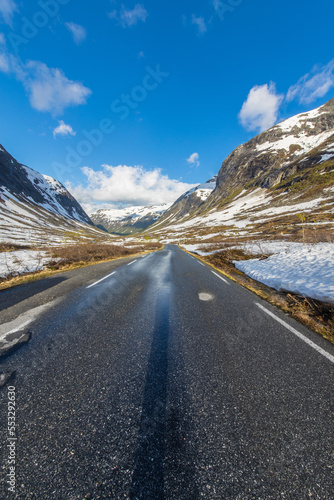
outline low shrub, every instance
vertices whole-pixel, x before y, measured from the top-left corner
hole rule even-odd
[[[162,245],[157,243],[153,243],[134,246],[129,247],[121,245],[117,245],[98,243],[97,244],[91,243],[82,244],[78,243],[78,244],[50,248],[50,252],[53,259],[49,266],[55,269],[59,269],[65,265],[69,265],[81,263],[94,263],[111,259],[129,256],[138,253],[150,250],[156,250],[162,247]]]

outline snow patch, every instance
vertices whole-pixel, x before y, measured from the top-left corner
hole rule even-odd
[[[282,290],[294,292],[304,296],[324,301],[334,302],[334,244],[328,243],[319,243],[315,245],[300,246],[282,251],[264,260],[254,259],[234,263],[237,268],[254,279],[263,283],[277,290]]]
[[[267,142],[261,145],[256,146],[257,151],[261,152],[266,151],[278,151],[284,149],[287,151],[289,151],[290,146],[295,145],[301,146],[294,154],[299,156],[308,152],[319,145],[334,134],[332,129],[331,131],[323,132],[317,135],[309,135],[302,131],[300,133],[293,135],[288,135],[274,142]]]
[[[157,218],[164,214],[166,211],[173,204],[169,204],[164,204],[152,206],[135,206],[123,208],[119,208],[101,209],[90,214],[91,216],[95,215],[101,217],[106,222],[114,222],[123,220],[127,218],[131,218],[131,223],[144,217],[151,216],[156,216]]]
[[[46,251],[24,250],[19,251],[7,252],[0,252],[0,277],[4,278],[9,275],[17,275],[41,270],[50,262],[51,258],[50,254]]]
[[[280,128],[284,131],[289,131],[296,126],[300,127],[302,125],[306,124],[310,126],[312,128],[314,128],[314,124],[308,120],[316,118],[321,114],[320,109],[321,108],[317,108],[309,112],[296,115],[290,118],[285,120],[276,126]]]

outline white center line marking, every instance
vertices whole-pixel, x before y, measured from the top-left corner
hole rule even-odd
[[[256,303],[257,306],[267,314],[281,324],[291,332],[306,343],[333,363],[334,363],[334,356],[333,356],[302,334],[297,330],[268,310],[265,307],[258,303]]]
[[[213,271],[212,272],[212,273],[223,281],[227,284],[230,285],[230,283],[220,275]]]
[[[114,272],[108,275],[96,282],[86,287],[88,289],[98,284],[108,278],[114,274],[115,274],[115,270]]]
[[[138,259],[137,259],[133,261],[126,265],[128,265],[129,266],[135,263],[135,261],[136,263]]]

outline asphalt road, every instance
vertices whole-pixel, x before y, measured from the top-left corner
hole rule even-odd
[[[331,345],[248,291],[231,282],[176,247],[167,246],[164,250],[127,262],[120,267],[109,269],[106,275],[86,276],[81,285],[71,289],[29,325],[30,340],[9,356],[2,357],[0,371],[15,374],[0,390],[0,440],[3,452],[1,474],[0,498],[63,500],[102,499],[188,500],[205,499],[334,499],[333,420],[333,393],[334,351]],[[9,441],[8,420],[8,397],[15,400],[15,441]],[[26,287],[22,300],[6,298],[11,309],[26,300],[36,300],[32,289]],[[9,492],[7,482],[14,473],[16,494]],[[8,455],[15,458],[15,470],[9,477]]]

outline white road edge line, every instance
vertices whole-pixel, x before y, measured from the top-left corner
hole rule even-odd
[[[25,329],[30,323],[34,321],[43,313],[58,303],[61,299],[56,299],[52,301],[45,304],[29,310],[19,316],[15,319],[9,322],[0,325],[0,344],[7,341],[5,339],[7,335],[18,332]]]
[[[114,272],[108,275],[96,282],[86,287],[88,289],[98,284],[108,278],[114,274],[115,274],[115,270]]]
[[[307,344],[325,357],[334,364],[334,356],[333,356],[309,339],[297,330],[268,310],[265,307],[258,303],[255,303],[258,307],[290,331]]]
[[[203,263],[198,260],[196,261],[201,265],[205,267]]]
[[[213,271],[212,272],[212,273],[223,281],[227,284],[230,285],[230,283],[220,275]]]
[[[138,259],[137,259],[133,261],[126,265],[129,266],[135,263],[135,261],[136,263]]]

